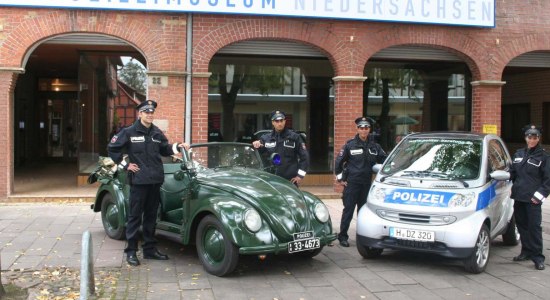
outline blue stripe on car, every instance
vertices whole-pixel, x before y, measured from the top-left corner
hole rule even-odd
[[[449,201],[456,193],[427,190],[407,189],[394,189],[388,191],[385,196],[384,201],[386,203],[412,205],[434,207],[448,207]],[[483,191],[479,193],[476,206],[476,211],[484,209],[495,199],[496,193],[496,182],[491,184]]]
[[[479,194],[476,209],[476,212],[485,208],[493,201],[494,201],[496,194],[496,186],[497,182],[493,182],[489,187]]]
[[[388,192],[385,197],[384,202],[387,203],[413,205],[435,207],[448,207],[448,201],[457,193],[427,190],[405,189],[395,189]]]

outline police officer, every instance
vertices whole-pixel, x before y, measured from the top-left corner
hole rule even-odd
[[[208,125],[208,142],[221,142],[223,141],[223,137],[221,131],[212,124],[212,121],[209,120]]]
[[[337,181],[344,186],[342,198],[344,207],[341,219],[340,230],[338,237],[341,246],[345,247],[349,247],[348,236],[348,231],[356,205],[358,210],[366,203],[366,199],[370,188],[372,176],[372,167],[377,163],[382,163],[386,157],[386,154],[379,144],[369,137],[371,129],[371,124],[366,117],[360,117],[355,120],[357,131],[356,136],[345,143],[341,149],[335,161],[335,172]]]
[[[550,155],[540,146],[541,131],[535,125],[530,125],[524,132],[526,147],[518,150],[514,155],[511,171],[511,178],[513,182],[511,197],[515,200],[514,207],[514,214],[522,245],[520,254],[512,259],[516,261],[533,260],[536,270],[545,270],[544,260],[541,221],[542,217],[541,210],[541,205],[550,192]]]
[[[274,130],[261,136],[259,140],[252,142],[254,148],[258,149],[261,154],[269,156],[274,153],[278,153],[281,157],[281,163],[276,170],[276,174],[291,181],[294,185],[299,185],[306,174],[309,166],[309,157],[304,143],[300,135],[291,130],[286,128],[286,116],[283,111],[277,110],[270,113],[273,129]]]
[[[128,172],[128,180],[131,187],[129,201],[130,205],[128,216],[126,231],[127,246],[125,251],[129,265],[136,266],[140,264],[136,254],[138,247],[138,238],[137,234],[143,218],[143,257],[147,259],[167,260],[168,256],[158,251],[154,237],[157,212],[160,201],[160,187],[164,180],[164,174],[161,156],[168,156],[179,153],[178,147],[189,149],[189,144],[169,144],[167,139],[160,129],[153,124],[155,110],[158,104],[152,100],[147,100],[138,105],[139,119],[132,125],[123,129],[113,137],[108,145],[108,155],[117,164],[122,163]],[[129,163],[123,162],[123,153],[128,153]]]

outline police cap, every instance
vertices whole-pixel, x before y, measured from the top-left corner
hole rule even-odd
[[[524,131],[525,136],[529,136],[532,135],[540,137],[541,135],[541,130],[534,125],[527,125]]]
[[[270,115],[272,121],[277,120],[284,120],[286,117],[285,113],[283,111],[279,110],[274,110],[276,111],[272,111]]]
[[[355,120],[355,124],[357,125],[357,128],[371,127],[371,125],[366,117],[360,117]]]
[[[136,107],[139,112],[154,112],[157,106],[157,102],[153,100],[146,100],[141,103]]]

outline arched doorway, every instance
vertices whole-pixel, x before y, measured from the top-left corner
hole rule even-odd
[[[429,131],[469,131],[471,127],[472,97],[471,86],[471,73],[466,63],[456,55],[450,52],[440,49],[418,46],[405,45],[389,47],[378,52],[367,62],[364,73],[367,78],[364,85],[363,107],[365,115],[370,117],[375,121],[374,130],[374,135],[383,148],[390,151],[403,136],[412,132]]]
[[[301,43],[286,41],[251,40],[234,43],[219,50],[210,61],[209,70],[212,74],[209,81],[209,107],[208,112],[209,132],[220,131],[225,141],[234,141],[251,142],[259,137],[260,131],[271,130],[270,112],[277,109],[285,111],[287,115],[287,127],[305,134],[310,156],[310,169],[304,184],[332,184],[332,172],[334,96],[332,88],[333,69],[327,57],[314,47]]]
[[[534,124],[542,127],[543,131],[541,142],[546,145],[550,144],[548,132],[550,132],[550,100],[547,95],[550,91],[548,87],[547,79],[550,74],[550,51],[532,51],[520,55],[511,60],[503,70],[502,79],[506,83],[502,88],[502,136],[506,143],[509,149],[512,153],[519,148],[525,146],[524,136],[522,131],[524,127],[529,124]]]
[[[29,192],[25,185],[29,175],[35,180],[49,180],[48,184],[43,185],[42,189],[84,184],[88,173],[95,168],[99,155],[106,155],[106,146],[113,128],[135,120],[135,105],[140,98],[118,80],[117,71],[123,66],[122,57],[132,57],[144,63],[145,59],[139,51],[125,41],[111,36],[96,34],[67,34],[50,38],[34,46],[26,55],[25,73],[18,77],[14,93],[14,169],[15,173],[14,194]]]

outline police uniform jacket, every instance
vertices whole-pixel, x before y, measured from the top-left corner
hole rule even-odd
[[[260,141],[265,146],[258,148],[261,154],[269,156],[274,153],[278,153],[281,157],[281,164],[277,167],[276,175],[278,175],[289,180],[297,176],[304,178],[309,168],[309,156],[304,143],[300,135],[293,131],[286,128],[281,132],[279,133],[273,129],[270,133],[267,133],[260,137]]]
[[[386,154],[379,144],[369,137],[366,142],[361,140],[358,134],[354,138],[347,141],[341,149],[335,161],[335,172],[339,181],[345,181],[353,183],[357,183],[370,184],[372,175],[372,167],[377,163],[381,163],[386,159]]]
[[[129,159],[129,163],[134,163],[138,165],[140,169],[137,173],[129,172],[129,178],[132,184],[152,184],[163,183],[164,179],[164,175],[163,164],[161,156],[170,156],[178,152],[175,144],[169,144],[167,139],[160,129],[153,124],[148,128],[143,125],[139,119],[132,125],[123,129],[113,137],[108,145],[108,155],[117,164],[121,163],[123,158],[123,154],[127,152]]]
[[[511,170],[511,178],[513,181],[512,192],[511,196],[515,201],[530,202],[532,197],[541,201],[550,194],[550,155],[539,145],[531,149],[523,148],[517,151],[513,157],[513,162]]]

